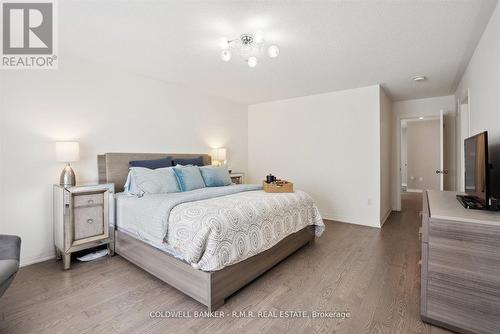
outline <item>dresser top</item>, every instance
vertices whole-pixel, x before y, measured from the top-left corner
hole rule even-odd
[[[427,190],[431,218],[446,220],[451,220],[482,224],[495,225],[500,226],[500,212],[481,210],[465,209],[456,198],[457,192],[447,191]]]

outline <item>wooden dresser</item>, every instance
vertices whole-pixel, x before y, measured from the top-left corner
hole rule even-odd
[[[421,293],[421,316],[423,321],[463,333],[500,333],[500,213],[465,209],[455,198],[456,192],[426,191],[423,198],[422,242]]]

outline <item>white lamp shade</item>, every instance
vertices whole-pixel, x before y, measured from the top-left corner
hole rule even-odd
[[[258,62],[257,58],[253,56],[252,56],[248,58],[247,62],[249,67],[252,68],[256,67],[256,66]]]
[[[71,162],[78,161],[79,159],[79,143],[77,142],[73,142],[68,141],[64,142],[56,142],[56,160],[60,162]]]
[[[220,162],[224,162],[226,159],[226,152],[227,154],[226,148],[216,148],[215,150],[214,148],[212,155],[213,160]]]
[[[269,57],[274,58],[276,58],[279,54],[279,48],[275,45],[271,45],[268,49],[268,53]]]
[[[220,148],[216,151],[218,151],[218,158],[217,160],[221,161],[225,161],[226,159],[226,155],[227,153],[226,148]]]

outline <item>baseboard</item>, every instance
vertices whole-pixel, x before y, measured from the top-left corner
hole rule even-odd
[[[55,254],[51,254],[53,255],[49,255],[35,258],[23,260],[20,261],[20,267],[24,267],[27,266],[41,262],[47,261],[48,260],[55,259]]]
[[[323,219],[333,221],[350,224],[359,225],[370,227],[380,228],[381,227],[379,222],[369,223],[362,222],[351,219],[347,217],[337,216],[338,215],[333,215],[325,214],[327,215],[322,214]]]

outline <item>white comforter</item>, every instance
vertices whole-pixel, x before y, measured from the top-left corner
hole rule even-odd
[[[301,190],[293,193],[274,194],[263,192],[259,186],[236,185],[227,187],[209,188],[184,193],[157,195],[147,195],[134,202],[147,201],[148,210],[145,216],[128,218],[128,230],[134,230],[143,238],[157,244],[162,241],[180,257],[196,268],[206,271],[215,271],[248,258],[270,248],[287,236],[309,225],[315,225],[315,234],[319,237],[325,228],[318,210],[311,197]]]

